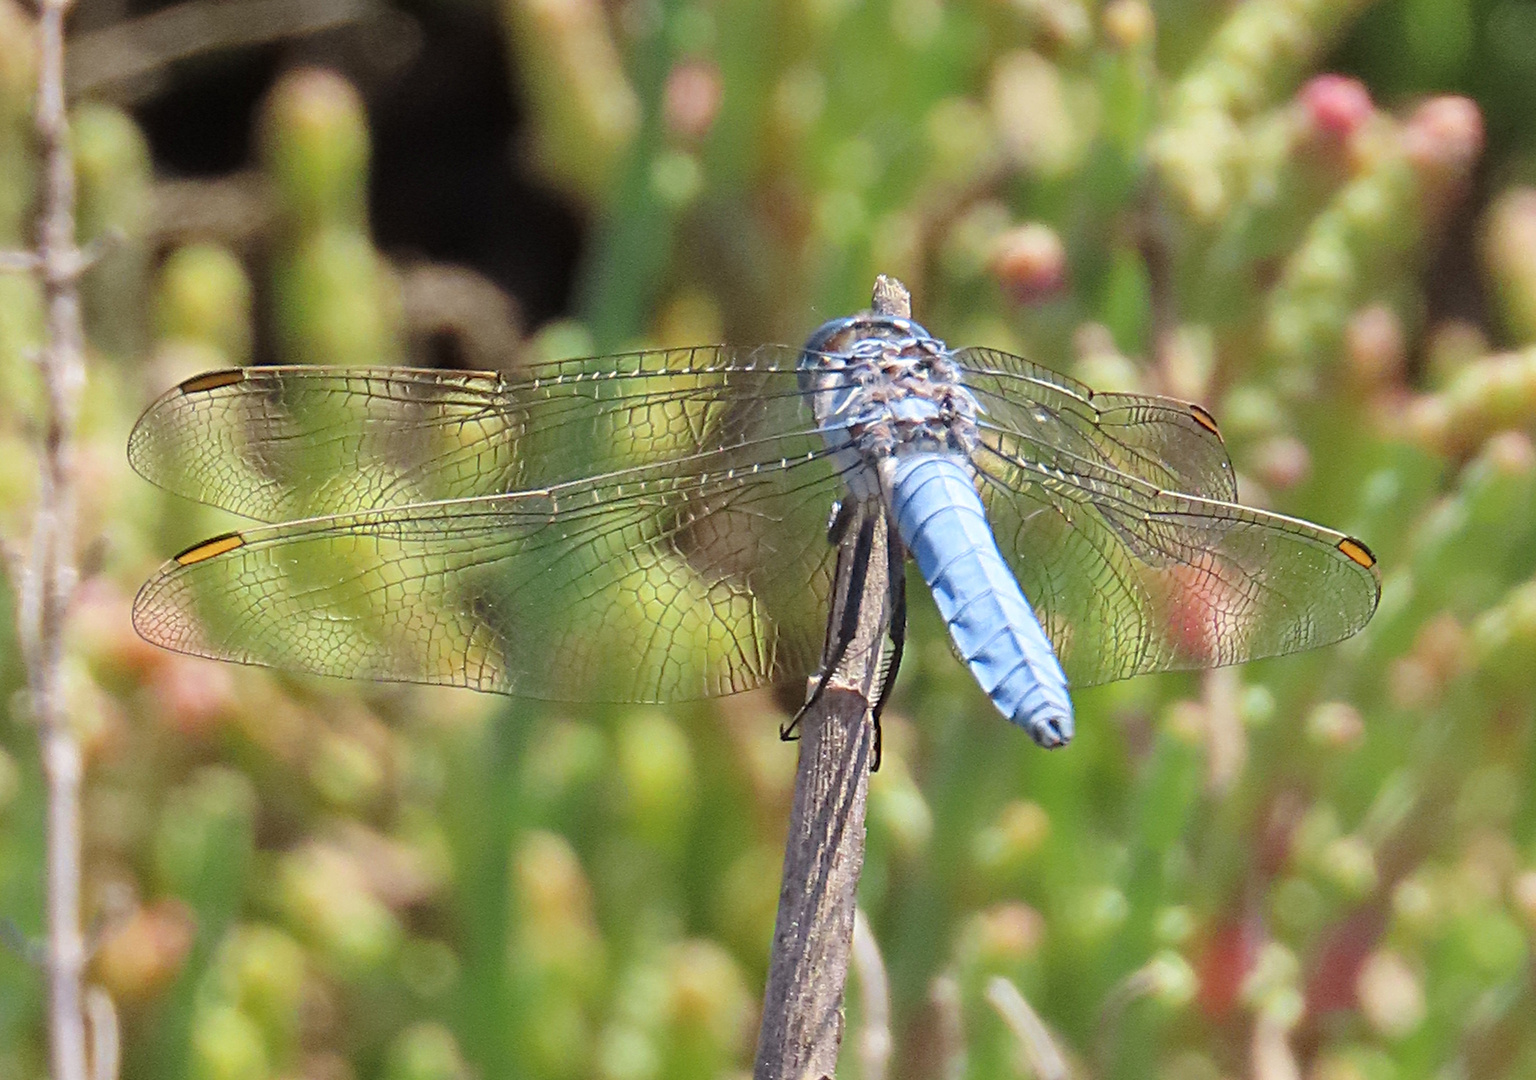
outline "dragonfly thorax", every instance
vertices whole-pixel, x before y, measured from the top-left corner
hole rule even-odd
[[[893,459],[914,452],[954,453],[968,458],[977,444],[977,401],[965,386],[945,344],[914,322],[900,318],[863,315],[829,321],[809,338],[800,362],[800,385],[828,447],[832,449],[855,497],[870,498],[879,490],[878,474]]]

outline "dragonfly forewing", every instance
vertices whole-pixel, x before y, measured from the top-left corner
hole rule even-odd
[[[188,379],[149,407],[130,436],[129,459],[137,471],[166,490],[267,523],[535,489],[803,431],[810,425],[795,382],[797,351],[782,346],[712,347],[643,351],[594,361],[566,361],[533,367],[514,376],[407,369],[246,368]]]
[[[780,682],[811,670],[819,653],[831,567],[823,530],[826,509],[840,482],[826,457],[794,439],[781,439],[773,463],[739,471],[724,451],[691,460],[685,470],[669,462],[532,492],[437,502],[308,520],[226,535],[186,551],[147,583],[135,603],[135,624],[146,639],[181,652],[318,674],[453,685],[553,700],[672,701],[712,696]]]

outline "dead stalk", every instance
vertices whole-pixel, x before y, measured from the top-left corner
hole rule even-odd
[[[46,313],[45,339],[39,358],[46,403],[39,462],[40,478],[30,546],[17,583],[18,632],[26,667],[31,715],[37,727],[47,791],[47,898],[45,966],[48,980],[50,1057],[53,1080],[86,1080],[88,1071],[81,982],[87,954],[80,922],[81,868],[80,788],[83,753],[66,716],[63,698],[63,642],[65,625],[77,579],[75,559],[76,498],[73,473],[76,413],[84,379],[83,337],[78,282],[84,263],[75,235],[75,181],[64,89],[64,21],[71,0],[38,0],[39,77],[35,121],[42,171],[35,257],[10,260],[20,265],[29,262],[40,276]]]
[[[864,911],[856,908],[852,948],[853,963],[859,977],[862,1023],[857,1046],[862,1080],[885,1080],[892,1051],[889,986],[882,956]]]
[[[1016,1037],[1032,1072],[1040,1080],[1068,1080],[1070,1073],[1065,1059],[1046,1025],[1014,984],[1004,977],[993,977],[987,984],[986,997]]]
[[[885,559],[870,559],[856,634],[824,691],[802,719],[799,763],[753,1080],[811,1080],[833,1076],[844,1029],[842,1004],[854,927],[855,897],[864,857],[866,799],[874,745],[871,698],[879,678],[884,634],[889,621]],[[859,507],[840,554],[835,596],[844,598],[851,551],[867,515],[876,515],[873,551],[886,551],[885,516],[881,507]],[[909,317],[911,297],[900,283],[881,275],[874,288],[874,311]],[[836,604],[830,625],[838,625],[842,615]]]

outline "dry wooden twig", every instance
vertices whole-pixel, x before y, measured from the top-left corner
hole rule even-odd
[[[875,737],[871,712],[872,696],[878,689],[883,639],[889,620],[886,559],[869,558],[856,633],[823,692],[802,718],[799,763],[754,1074],[755,1080],[799,1080],[833,1076],[844,1027],[842,1004],[853,931],[856,889],[864,858],[866,798]],[[832,626],[839,626],[853,562],[852,552],[867,521],[873,516],[875,553],[887,551],[886,518],[881,506],[860,506],[848,524],[839,557]],[[900,283],[882,275],[875,284],[873,308],[880,313],[910,317],[910,296]]]
[[[16,583],[18,632],[26,668],[31,716],[37,726],[47,791],[47,896],[45,965],[48,983],[51,1076],[56,1080],[85,1080],[88,1074],[82,981],[87,952],[80,922],[81,860],[80,788],[83,754],[64,710],[62,661],[65,624],[76,585],[74,450],[75,422],[84,379],[83,334],[78,279],[88,263],[75,240],[76,193],[64,84],[64,22],[71,0],[38,0],[38,93],[34,116],[42,168],[35,262],[46,310],[45,339],[39,358],[47,408],[41,424],[40,477],[30,547]]]

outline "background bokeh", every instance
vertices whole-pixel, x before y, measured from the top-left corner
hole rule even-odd
[[[1186,1080],[1492,1080],[1536,1076],[1536,186],[1536,17],[1521,0],[503,0],[200,0],[180,5],[80,0],[70,61],[84,238],[113,237],[85,285],[92,362],[81,454],[83,588],[68,649],[72,715],[87,748],[85,868],[96,980],[119,1005],[126,1077],[211,1079],[724,1078],[750,1069],[794,767],[770,694],[671,709],[568,709],[440,691],[295,678],[166,655],[137,641],[126,616],[134,588],[165,555],[226,525],[133,477],[122,448],[138,411],[173,381],[206,368],[265,361],[503,367],[639,344],[800,339],[823,319],[865,306],[877,271],[911,286],[919,319],[950,342],[1007,347],[1105,388],[1141,388],[1201,401],[1222,421],[1246,501],[1323,521],[1371,543],[1386,575],[1381,611],[1359,638],[1310,654],[1199,676],[1150,677],[1078,694],[1079,739],[1049,755],[1000,720],[947,649],[931,606],[914,588],[914,643],[886,723],[886,763],[871,783],[869,855],[860,897],[888,969],[895,1078],[1028,1076],[1030,1055],[985,993],[1003,975],[1044,1019],[1075,1077]],[[41,929],[42,795],[4,590],[0,593],[0,911],[21,939]],[[0,536],[24,539],[35,473],[37,288],[0,276]],[[19,0],[0,0],[0,244],[25,246],[33,187],[30,17]],[[17,948],[0,953],[0,1080],[44,1075],[42,978]],[[864,991],[854,978],[842,1077],[863,1077]]]

